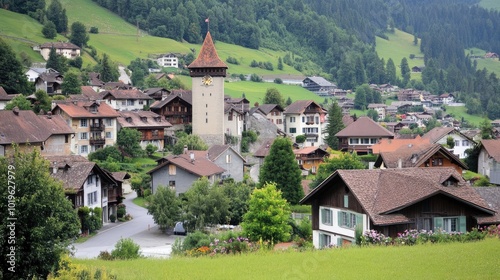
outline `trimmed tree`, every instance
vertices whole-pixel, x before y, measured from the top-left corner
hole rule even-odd
[[[0,212],[3,217],[0,222],[1,245],[0,249],[3,266],[0,275],[5,279],[46,279],[49,273],[56,268],[63,252],[67,251],[71,240],[79,235],[80,223],[76,212],[73,208],[71,201],[67,199],[63,189],[62,182],[51,177],[49,170],[49,162],[44,159],[37,150],[29,153],[21,153],[16,149],[12,158],[0,157]],[[15,264],[15,273],[8,269],[10,260]],[[8,217],[16,218],[16,221],[9,221]]]
[[[287,138],[276,138],[271,146],[269,154],[265,159],[264,163],[261,168],[260,171],[259,181],[261,185],[272,182],[276,183],[277,188],[283,192],[283,196],[290,204],[297,204],[304,195],[301,183],[301,171],[292,149],[292,142]]]
[[[269,246],[282,241],[288,241],[290,237],[290,233],[292,229],[288,222],[290,218],[291,213],[289,205],[286,200],[282,197],[282,192],[276,188],[276,184],[272,183],[267,183],[260,189],[255,189],[250,196],[248,212],[243,217],[243,222],[241,225],[244,231],[252,241],[262,241],[269,242]]]

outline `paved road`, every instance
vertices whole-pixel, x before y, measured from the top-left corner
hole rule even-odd
[[[129,76],[127,74],[125,70],[125,67],[121,66],[119,66],[119,71],[120,77],[119,75],[119,80],[126,84],[131,84],[131,80]]]
[[[133,192],[125,196],[124,204],[126,205],[127,212],[133,216],[132,220],[127,222],[123,222],[106,224],[95,236],[80,244],[74,244],[76,258],[94,258],[98,256],[101,251],[106,251],[111,252],[117,242],[120,238],[132,238],[134,242],[140,245],[142,254],[146,256],[157,257],[169,257],[171,250],[171,246],[178,236],[168,235],[160,231],[154,223],[152,216],[147,214],[147,210],[134,204],[132,201],[136,196],[137,193]]]

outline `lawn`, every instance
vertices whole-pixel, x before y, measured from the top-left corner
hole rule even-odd
[[[228,279],[232,278],[243,279],[497,279],[500,274],[500,259],[497,254],[500,250],[500,242],[499,238],[467,243],[457,243],[394,247],[379,247],[336,249],[302,252],[264,252],[230,256],[191,258],[153,259],[144,259],[125,261],[108,261],[75,259],[74,262],[89,267],[106,269],[121,279],[188,279]]]
[[[484,120],[484,118],[479,116],[471,115],[466,112],[466,108],[463,106],[458,107],[452,106],[446,106],[446,113],[452,115],[455,119],[459,120],[463,117],[464,119],[475,127],[479,127],[480,123]]]
[[[414,66],[423,66],[424,64],[423,59],[410,59],[410,54],[414,54],[417,56],[423,57],[423,56],[418,45],[414,45],[413,42],[414,38],[413,35],[396,29],[394,33],[387,33],[388,40],[376,36],[376,50],[380,58],[384,58],[386,64],[390,57],[394,62],[398,76],[401,76],[400,65],[402,59],[406,56],[410,69]],[[412,73],[412,78],[417,80],[421,79],[420,73]]]
[[[141,207],[146,208],[146,201],[144,197],[137,197],[135,198],[134,198],[132,202],[136,205],[140,206]]]

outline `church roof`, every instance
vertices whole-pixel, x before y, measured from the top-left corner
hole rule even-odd
[[[207,67],[216,68],[229,68],[219,57],[215,48],[210,32],[208,31],[204,41],[199,54],[197,58],[188,66],[189,69],[194,68],[209,68]]]

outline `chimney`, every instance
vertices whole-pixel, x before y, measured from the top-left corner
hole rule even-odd
[[[402,168],[402,160],[400,157],[398,160],[397,168],[400,169]]]
[[[17,106],[13,108],[13,112],[16,116],[19,115],[19,109]]]
[[[188,149],[187,145],[184,145],[184,151],[183,149],[185,155],[186,154],[187,154]]]
[[[49,111],[48,113],[47,111],[47,118],[50,119],[51,119],[52,115],[53,114]]]
[[[52,169],[54,175],[55,174],[57,173],[57,163],[56,160],[53,164],[53,171]]]
[[[192,163],[195,161],[195,157],[193,152],[190,152],[190,159]]]

